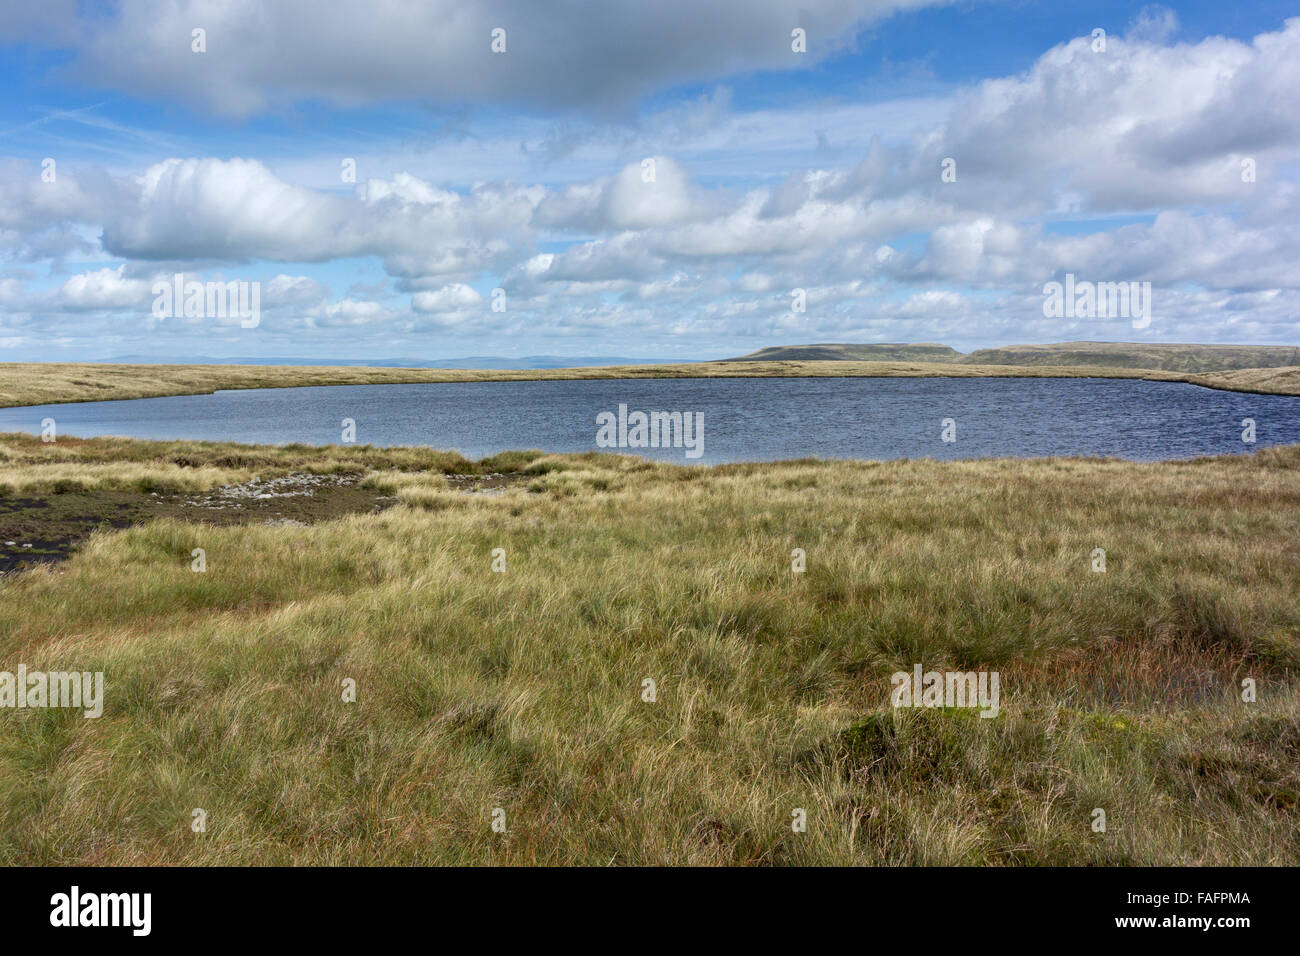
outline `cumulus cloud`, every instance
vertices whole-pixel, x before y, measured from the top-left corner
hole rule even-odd
[[[615,229],[636,229],[677,224],[704,213],[697,200],[693,202],[693,190],[684,169],[676,162],[664,156],[646,158],[640,164],[627,166],[615,177],[603,193],[603,212],[608,223]]]
[[[942,155],[956,158],[959,181],[977,182],[1004,211],[1040,202],[1045,194],[1072,195],[1078,212],[1104,212],[1196,202],[1232,202],[1250,198],[1242,183],[1240,159],[1249,154],[1267,169],[1280,154],[1293,155],[1300,146],[1300,19],[1293,19],[1280,31],[1256,37],[1251,45],[1219,37],[1168,46],[1126,38],[1111,38],[1104,52],[1095,52],[1089,38],[1079,38],[1046,52],[1025,75],[983,82],[959,98],[947,129],[925,149],[927,163],[936,164]]]
[[[59,289],[55,299],[56,303],[70,309],[116,309],[132,307],[149,300],[151,285],[148,281],[123,277],[125,265],[114,269],[106,268],[69,277]]]
[[[357,246],[347,201],[284,183],[258,160],[169,159],[148,169],[135,182],[134,203],[104,223],[104,246],[111,254],[140,259],[212,258],[264,258],[314,261],[353,253]]]
[[[390,318],[394,313],[378,302],[361,300],[343,299],[336,302],[324,304],[312,311],[308,317],[306,324],[310,326],[369,326],[380,320]]]
[[[263,306],[269,307],[301,305],[320,302],[328,296],[328,288],[316,280],[303,276],[291,276],[284,274],[278,274],[262,286],[261,298]]]
[[[147,98],[175,98],[222,114],[242,117],[311,98],[349,108],[403,97],[457,103],[515,103],[552,108],[618,107],[662,86],[702,82],[735,72],[796,68],[817,63],[851,43],[860,28],[898,11],[933,5],[943,0],[804,0],[796,8],[781,0],[658,0],[654,3],[587,3],[580,0],[494,0],[470,4],[449,0],[394,4],[338,4],[324,17],[313,0],[283,0],[270,4],[252,0],[178,0],[162,5],[142,0],[124,0],[103,10],[63,1],[26,8],[0,27],[0,39],[40,39],[71,51],[74,59],[63,72],[85,83]],[[798,59],[790,47],[793,28],[807,31],[807,53]],[[191,52],[191,30],[206,30],[206,54]],[[493,53],[490,42],[495,29],[505,30],[505,53]]]
[[[466,196],[438,188],[405,173],[361,185],[348,197],[287,184],[260,161],[248,159],[173,158],[150,167],[139,177],[115,185],[116,200],[105,209],[102,245],[112,255],[145,260],[207,259],[312,262],[366,255],[382,256],[396,275],[414,276],[472,272],[488,267],[517,246],[531,241],[530,220],[543,191],[505,184],[484,184]]]
[[[412,306],[417,312],[430,313],[450,312],[474,306],[480,303],[482,299],[478,292],[471,287],[461,283],[455,283],[431,292],[418,292],[412,298]]]
[[[317,263],[373,257],[392,280],[334,301],[325,283],[275,267],[263,288],[270,329],[374,326],[390,330],[460,329],[509,336],[524,328],[564,337],[624,328],[666,337],[765,335],[860,336],[872,340],[1058,339],[1124,333],[1043,319],[1040,287],[1065,272],[1100,281],[1145,280],[1157,285],[1155,333],[1186,339],[1229,335],[1282,339],[1291,336],[1300,286],[1300,197],[1295,178],[1300,146],[1300,18],[1246,43],[1221,37],[1175,43],[1176,21],[1154,9],[1097,53],[1086,36],[1050,48],[1021,74],[978,82],[956,94],[944,119],[926,122],[909,141],[874,141],[850,162],[791,170],[782,178],[708,186],[691,160],[657,151],[637,161],[620,160],[578,181],[550,185],[497,180],[456,188],[397,170],[344,190],[307,189],[255,159],[172,158],[125,177],[91,169],[69,170],[47,191],[30,164],[0,164],[0,247],[14,259],[49,258],[88,243],[126,266],[95,262],[48,294],[6,289],[0,303],[15,312],[133,308],[151,271],[187,261],[204,268],[242,262]],[[507,289],[509,312],[494,313],[475,287]],[[789,309],[793,288],[806,290],[807,313]],[[719,123],[743,144],[743,121]],[[945,158],[955,160],[955,182],[939,176]]]

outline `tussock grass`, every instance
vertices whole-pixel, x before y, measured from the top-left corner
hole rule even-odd
[[[1097,460],[828,462],[679,466],[608,455],[517,455],[466,464],[419,449],[324,449],[317,467],[361,468],[402,499],[393,509],[305,526],[202,527],[170,520],[94,537],[70,562],[0,579],[0,668],[104,670],[108,698],[99,721],[65,711],[0,711],[0,860],[7,863],[930,864],[1296,864],[1300,853],[1300,446],[1241,456],[1152,464]],[[889,674],[917,663],[928,669],[999,670],[1002,715],[992,720],[961,710],[891,710]],[[223,455],[267,456],[302,470],[315,450],[186,447],[201,470]],[[120,441],[81,452],[86,461],[159,462],[171,446]],[[457,492],[445,475],[524,471],[526,478],[491,495]],[[40,470],[46,452],[5,436],[11,468]],[[1259,701],[1242,703],[1237,685],[1246,675],[1258,680]],[[208,811],[208,833],[190,832],[194,807]],[[205,548],[208,572],[190,572],[190,551]],[[1107,573],[1089,570],[1094,547],[1107,549]],[[1107,833],[1090,831],[1093,808],[1107,809]],[[791,549],[806,549],[807,573],[791,572]],[[792,809],[807,810],[808,832],[791,832]],[[341,701],[343,678],[357,681],[357,703]],[[507,811],[506,834],[489,827],[495,807]],[[490,571],[496,547],[506,549],[507,572]],[[657,702],[641,701],[644,679],[656,681]]]
[[[297,444],[262,446],[193,441],[159,442],[110,437],[87,439],[60,437],[57,442],[42,442],[39,437],[18,433],[0,434],[0,493],[43,493],[86,490],[124,490],[184,492],[206,491],[222,485],[295,472],[322,474],[367,474],[366,485],[391,494],[406,484],[433,481],[441,474],[479,475],[504,468],[514,470],[543,455],[539,452],[512,452],[474,463],[457,454],[423,447],[326,446],[318,447]]]
[[[203,467],[186,467],[171,463],[67,463],[51,463],[37,469],[27,466],[0,466],[0,494],[61,493],[94,490],[131,490],[145,492],[198,492],[247,480],[254,473],[248,469]]]

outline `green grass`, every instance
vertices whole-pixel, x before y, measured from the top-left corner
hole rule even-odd
[[[464,465],[431,450],[261,448],[96,440],[58,452],[6,435],[3,449],[35,481],[64,455],[123,470],[175,456],[197,469],[254,460],[265,478],[279,469],[358,467],[403,496],[393,509],[302,526],[204,527],[168,519],[95,537],[67,563],[0,578],[0,667],[105,671],[107,701],[98,721],[65,711],[0,711],[0,860],[7,863],[926,864],[1295,864],[1300,858],[1300,447],[1156,465],[1076,459],[957,462],[815,462],[683,467],[607,455],[551,456],[529,451]],[[987,721],[964,711],[892,711],[889,675],[921,662],[928,669],[996,669],[1002,677],[1001,716]],[[497,494],[456,492],[444,476],[463,472],[523,472]],[[1259,683],[1259,701],[1243,704],[1237,686],[1248,675]],[[191,549],[206,549],[207,573],[190,571]],[[189,829],[194,807],[208,811],[207,833]],[[807,551],[807,573],[792,573],[791,549]],[[1095,547],[1107,549],[1106,573],[1089,570]],[[791,832],[793,809],[807,810],[808,832]],[[1095,807],[1107,810],[1107,832],[1090,830]],[[357,681],[358,701],[341,700],[343,679]],[[493,548],[505,549],[506,573],[491,571]],[[506,810],[506,833],[489,826],[496,807]],[[644,679],[656,681],[657,702],[642,701]]]

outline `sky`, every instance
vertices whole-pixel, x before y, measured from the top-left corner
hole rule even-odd
[[[684,360],[736,356],[762,347],[813,342],[938,342],[963,350],[1011,344],[1089,340],[1300,345],[1300,2],[1170,4],[1001,0],[610,0],[326,3],[309,0],[0,0],[0,361],[241,358],[426,361],[466,356],[598,356]],[[1073,282],[1150,284],[1149,320],[1045,310],[1047,285]],[[257,311],[217,308],[228,283],[241,283]],[[207,287],[190,305],[165,301],[177,277]]]

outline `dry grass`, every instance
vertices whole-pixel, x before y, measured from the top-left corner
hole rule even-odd
[[[221,442],[143,441],[113,437],[86,439],[63,437],[48,443],[24,433],[0,433],[0,494],[109,490],[197,492],[262,476],[300,472],[322,474],[407,473],[406,482],[419,480],[410,473],[477,475],[489,470],[512,467],[520,453],[507,453],[475,464],[454,452],[437,451],[426,447],[316,446],[293,444],[278,446],[252,446]]]
[[[105,671],[108,701],[98,721],[57,710],[0,711],[0,860],[11,863],[521,863],[850,864],[913,863],[1296,864],[1300,852],[1300,447],[1265,449],[1253,455],[1159,464],[1082,460],[941,462],[799,462],[686,468],[616,456],[518,453],[475,466],[424,449],[276,449],[98,440],[49,451],[32,438],[4,437],[8,468],[38,473],[77,460],[108,469],[184,456],[194,469],[278,465],[361,468],[404,498],[397,508],[303,527],[204,527],[167,520],[95,538],[68,563],[0,579],[0,666]],[[960,710],[891,711],[889,674],[921,662],[929,669],[998,669],[1003,681],[1002,716],[987,721]],[[522,470],[525,479],[492,495],[449,490],[444,474]],[[1236,687],[1246,675],[1259,681],[1259,701],[1243,704]],[[1107,833],[1090,831],[1092,808],[1108,810]],[[1094,547],[1107,549],[1107,573],[1089,570]],[[190,571],[191,549],[206,549],[207,573]],[[193,808],[208,811],[208,832],[190,831]],[[808,832],[791,832],[792,809],[807,810]],[[341,701],[342,679],[357,680],[358,702]],[[794,547],[807,550],[807,573],[791,572]],[[506,573],[490,570],[495,547],[506,549]],[[507,811],[507,832],[490,829],[495,807]],[[643,679],[657,682],[657,702],[642,702]]]
[[[733,361],[845,360],[867,362],[935,362],[982,366],[1004,366],[1099,367],[1201,374],[1233,370],[1253,370],[1283,368],[1300,369],[1300,348],[1292,346],[1254,346],[1100,342],[1066,342],[1043,345],[1017,345],[980,349],[965,355],[946,346],[931,344],[841,344],[831,343],[767,347]]]
[[[977,350],[960,358],[962,362],[975,364],[1052,365],[1095,365],[1141,369],[1156,369],[1193,374],[1215,373],[1232,370],[1250,371],[1300,367],[1300,348],[1292,346],[1249,346],[1182,344],[1083,342],[1069,342],[1046,345],[1018,345]]]
[[[184,365],[121,365],[57,363],[0,363],[0,407],[211,393],[216,390],[300,386],[571,379],[759,377],[1077,377],[1126,378],[1184,382],[1228,390],[1300,395],[1300,368],[1247,369],[1228,372],[1198,373],[1090,366],[970,365],[940,362],[776,361],[768,362],[708,362],[685,364],[539,370],[470,370],[327,367]]]

